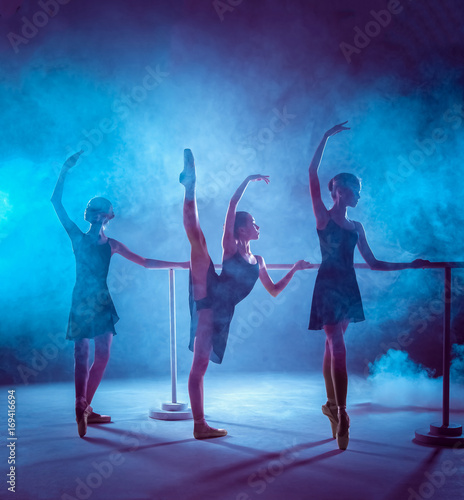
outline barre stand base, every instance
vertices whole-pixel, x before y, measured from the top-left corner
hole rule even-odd
[[[165,420],[187,420],[193,418],[191,410],[186,403],[175,403],[169,402],[161,404],[161,409],[155,409],[151,408],[149,411],[149,417],[154,419]]]
[[[462,432],[462,426],[457,424],[451,423],[447,426],[444,426],[439,423],[431,423],[429,432],[427,429],[419,429],[415,431],[415,440],[420,443],[430,445],[450,447],[456,446],[457,444],[464,445],[464,435]]]

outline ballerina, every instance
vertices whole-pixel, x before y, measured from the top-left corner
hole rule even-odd
[[[189,348],[194,352],[188,385],[192,411],[194,419],[194,438],[201,439],[226,436],[227,430],[211,428],[206,422],[204,412],[203,380],[210,360],[221,364],[226,346],[230,323],[234,313],[234,307],[251,292],[258,278],[271,295],[276,296],[287,286],[296,271],[309,268],[311,264],[302,260],[298,261],[280,281],[274,283],[268,273],[264,259],[252,253],[250,247],[250,241],[259,239],[259,228],[251,214],[235,210],[249,183],[255,181],[263,181],[268,185],[270,177],[263,175],[250,175],[242,183],[231,198],[226,216],[222,241],[223,253],[221,275],[216,275],[200,225],[196,202],[196,177],[194,159],[191,151],[187,148],[184,152],[184,169],[180,175],[180,181],[185,187],[185,193],[183,211],[183,222],[191,246],[190,275],[191,336]]]
[[[326,336],[323,370],[328,402],[322,406],[322,411],[330,420],[333,437],[337,439],[338,447],[343,450],[348,446],[350,421],[346,411],[347,384],[348,380],[346,366],[346,350],[343,336],[350,322],[359,322],[365,319],[359,290],[353,265],[354,248],[357,245],[361,255],[371,269],[387,271],[421,267],[429,261],[418,259],[410,263],[391,263],[377,260],[367,242],[365,233],[362,223],[347,219],[347,207],[355,207],[360,199],[361,182],[355,175],[348,173],[337,174],[328,185],[334,204],[328,211],[321,198],[318,170],[326,143],[330,137],[349,128],[344,126],[347,122],[335,126],[326,132],[316,151],[309,167],[309,181],[310,191],[322,256],[322,263],[318,271],[313,294],[309,326],[310,331],[324,329]]]
[[[70,219],[62,203],[64,183],[70,169],[76,164],[83,151],[79,151],[67,159],[62,168],[52,196],[51,201],[58,217],[71,240],[76,262],[76,281],[73,292],[67,331],[67,339],[74,341],[75,373],[75,390],[76,396],[75,409],[79,436],[84,437],[87,430],[87,424],[108,423],[112,417],[94,412],[90,404],[101,381],[109,358],[112,339],[116,334],[114,325],[119,319],[106,283],[110,261],[113,254],[117,253],[129,260],[144,267],[153,269],[166,267],[179,268],[189,268],[189,262],[179,263],[144,258],[132,252],[124,245],[115,239],[109,238],[104,234],[105,227],[114,216],[113,208],[110,202],[104,198],[96,197],[90,200],[85,211],[84,219],[91,224],[89,230],[85,233]],[[89,370],[89,340],[94,338],[95,350],[94,362]]]

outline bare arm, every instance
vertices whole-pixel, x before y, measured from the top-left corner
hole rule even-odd
[[[326,144],[329,138],[330,137],[344,130],[348,130],[350,128],[342,126],[347,122],[335,126],[326,132],[325,133],[319,145],[316,150],[309,167],[309,181],[310,193],[312,201],[313,209],[316,219],[317,228],[321,229],[326,226],[329,217],[327,209],[322,201],[319,178],[318,177],[318,171]]]
[[[290,282],[296,271],[313,267],[310,263],[303,260],[297,261],[289,272],[280,280],[276,283],[274,283],[269,275],[264,259],[260,256],[256,256],[260,267],[259,276],[260,280],[267,291],[275,298],[281,291],[283,291],[288,284]]]
[[[61,170],[51,198],[51,201],[54,207],[56,213],[60,221],[71,238],[74,234],[81,233],[81,232],[77,226],[69,217],[62,203],[62,198],[65,180],[69,171],[76,163],[83,151],[76,153],[67,159]]]
[[[355,225],[359,235],[358,243],[357,245],[361,255],[372,270],[385,271],[400,270],[412,268],[419,268],[431,262],[425,260],[417,259],[410,263],[397,263],[381,261],[377,260],[374,255],[367,241],[364,229],[361,223],[355,221]]]
[[[149,269],[171,268],[176,269],[188,269],[190,262],[177,262],[165,261],[153,259],[148,259],[141,256],[135,253],[128,249],[125,245],[114,239],[110,239],[110,243],[113,254],[117,253],[130,261]]]
[[[242,183],[231,198],[226,216],[223,237],[222,242],[224,257],[227,258],[227,257],[235,254],[237,249],[234,234],[234,229],[236,210],[238,204],[249,183],[250,182],[264,180],[268,185],[269,181],[269,176],[257,175],[249,175]]]

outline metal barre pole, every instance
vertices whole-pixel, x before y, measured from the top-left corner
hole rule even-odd
[[[451,267],[462,267],[461,263],[444,263],[444,298],[445,306],[444,310],[443,329],[443,395],[442,424],[435,422],[430,425],[430,429],[418,429],[415,433],[415,438],[417,442],[434,445],[453,447],[464,444],[464,438],[461,425],[449,422],[450,385],[451,344]]]
[[[451,337],[450,339],[451,328],[451,268],[447,267],[446,266],[444,276],[444,302],[445,300],[443,339],[443,427],[449,427],[449,422],[450,389],[450,375],[451,353]]]
[[[169,308],[170,330],[170,355],[171,377],[171,402],[162,403],[161,409],[149,409],[149,415],[151,418],[165,420],[183,420],[192,418],[192,413],[187,403],[179,403],[177,400],[177,359],[176,336],[176,321],[175,298],[175,270],[169,267]]]
[[[170,352],[171,374],[172,396],[172,403],[177,403],[177,362],[176,339],[176,326],[175,303],[175,273],[174,269],[169,269],[169,294],[170,316]]]

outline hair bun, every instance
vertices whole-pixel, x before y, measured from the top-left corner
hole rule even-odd
[[[333,179],[331,179],[328,184],[328,188],[331,193],[333,189]]]

